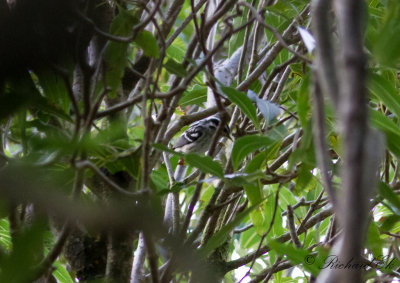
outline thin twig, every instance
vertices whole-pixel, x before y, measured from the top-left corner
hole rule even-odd
[[[332,204],[335,210],[337,207],[337,197],[332,184],[332,180],[329,171],[329,160],[327,156],[327,148],[325,138],[325,123],[324,104],[322,94],[317,80],[314,83],[313,101],[314,109],[313,113],[315,118],[313,119],[314,125],[313,131],[314,135],[314,139],[316,155],[322,177],[323,184],[325,189]]]
[[[243,281],[245,277],[246,277],[250,274],[251,270],[253,267],[257,258],[257,255],[260,250],[262,246],[262,244],[265,238],[272,229],[274,223],[278,205],[279,198],[279,194],[281,186],[278,186],[278,188],[275,195],[275,203],[274,210],[268,230],[262,236],[257,249],[255,253],[254,252],[254,256],[248,271],[246,273],[238,282],[239,283]]]
[[[287,207],[288,214],[287,215],[288,222],[288,226],[291,238],[293,242],[297,248],[301,248],[302,245],[301,244],[297,234],[295,225],[293,208],[289,205]]]
[[[146,245],[148,257],[149,265],[151,273],[153,283],[158,283],[159,281],[158,268],[158,258],[152,237],[147,232],[143,232],[145,245]]]

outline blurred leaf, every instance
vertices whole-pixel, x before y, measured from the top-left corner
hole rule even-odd
[[[400,216],[398,215],[392,214],[387,217],[383,217],[380,221],[382,221],[381,226],[380,224],[380,229],[383,231],[387,232],[391,232],[392,229],[395,224],[400,222]],[[397,232],[396,230],[395,234]]]
[[[388,1],[388,7],[386,10],[386,14],[384,18],[384,22],[376,33],[375,32],[376,36],[373,41],[373,52],[375,56],[382,64],[394,67],[398,67],[397,64],[399,63],[400,55],[400,39],[398,35],[400,34],[400,5],[399,1]]]
[[[167,71],[178,76],[179,77],[183,77],[187,76],[188,72],[186,70],[183,66],[183,65],[177,62],[173,59],[168,59],[168,60],[164,65]]]
[[[134,41],[138,46],[140,46],[146,56],[153,57],[157,59],[159,58],[160,54],[159,47],[156,39],[151,32],[150,32],[146,30],[142,30],[136,37]]]
[[[400,118],[400,97],[393,83],[388,81],[381,76],[376,75],[372,73],[369,77],[368,85],[370,90],[374,96],[384,103],[386,107],[390,109],[396,116]]]
[[[0,120],[7,118],[7,117],[23,107],[30,105],[33,102],[35,97],[41,97],[35,86],[28,72],[26,72],[17,77],[7,80],[5,86],[4,91],[0,90],[0,101],[1,99],[0,108]]]
[[[311,168],[315,168],[316,164],[315,152],[313,142],[313,136],[311,119],[306,122],[308,123],[303,127],[303,134],[300,145],[298,148],[293,151],[289,158],[289,169],[292,169],[297,163],[301,163],[305,164]]]
[[[212,185],[211,185],[206,188],[202,190],[202,193],[200,198],[200,202],[202,202],[204,204],[208,203],[211,198],[213,193],[214,193],[215,189]]]
[[[197,168],[202,171],[206,173],[209,173],[213,175],[218,177],[223,178],[223,170],[220,164],[212,159],[211,157],[207,156],[202,156],[192,153],[190,153],[185,155],[185,161],[192,166]]]
[[[39,83],[42,88],[45,95],[53,105],[57,105],[57,107],[65,113],[68,113],[70,105],[70,100],[68,95],[68,91],[65,83],[63,79],[59,76],[53,72],[47,72],[42,72],[38,74]]]
[[[305,189],[312,179],[313,177],[311,171],[313,168],[313,167],[306,165],[308,164],[302,163],[298,171],[298,176],[296,179],[296,187],[303,189]]]
[[[247,136],[245,136],[240,138],[236,140],[232,151],[232,162],[235,169],[238,169],[238,167],[241,161],[249,154],[261,148],[264,148],[270,146],[273,142],[274,141],[265,136],[251,135]]]
[[[399,196],[395,193],[393,191],[386,183],[380,182],[379,185],[379,195],[389,202],[390,207],[395,214],[399,216],[400,216],[400,200]]]
[[[200,247],[199,251],[200,255],[204,256],[205,257],[212,253],[215,249],[222,245],[227,239],[232,230],[242,222],[247,215],[259,205],[260,204],[258,204],[248,208],[242,212],[237,214],[235,218],[230,222],[224,226],[217,232],[212,236],[204,246]]]
[[[15,241],[13,241],[13,245],[12,252],[8,255],[0,258],[0,266],[2,267],[0,271],[0,282],[32,282],[28,279],[31,279],[34,273],[34,269],[32,267],[37,265],[39,259],[38,254],[42,251],[43,237],[45,230],[45,226],[37,223],[34,223],[30,228],[22,231],[15,237]]]
[[[45,112],[53,115],[66,121],[72,122],[70,115],[65,112],[59,105],[51,103],[51,102],[39,95],[38,95],[33,98],[33,104],[41,110]]]
[[[244,93],[239,91],[234,88],[230,87],[221,86],[221,90],[226,94],[230,101],[237,105],[249,119],[253,122],[257,129],[260,129],[258,119],[256,113],[256,108],[253,104],[250,98]]]
[[[125,171],[129,173],[130,177],[131,177],[136,181],[140,181],[141,166],[142,162],[141,161],[141,150],[126,150],[128,151],[116,152],[113,151],[111,155],[107,156],[107,162],[104,166],[109,170],[111,174],[116,174],[121,171]]]
[[[292,264],[297,265],[302,263],[303,268],[315,276],[317,276],[321,270],[320,268],[324,266],[324,262],[320,259],[322,259],[321,255],[311,257],[316,261],[311,264],[307,264],[307,259],[310,255],[310,251],[303,249],[296,248],[291,244],[286,244],[280,243],[274,240],[268,243],[269,246],[281,256],[286,256]]]
[[[120,86],[127,60],[127,52],[129,44],[115,41],[111,41],[108,46],[106,51],[105,58],[107,69],[106,77],[107,85],[111,88],[110,97],[115,97],[119,86]],[[133,26],[138,23],[138,19],[128,11],[124,9],[120,6],[118,6],[118,15],[114,19],[111,24],[110,29],[110,33],[114,35],[121,36],[127,36],[131,35]]]
[[[370,118],[372,125],[381,130],[385,133],[386,138],[386,142],[389,149],[392,152],[398,157],[400,157],[400,131],[397,125],[389,118],[382,113],[377,111],[370,111]]]
[[[296,106],[300,122],[303,128],[307,125],[307,121],[309,120],[310,116],[310,111],[309,92],[308,88],[309,88],[309,75],[305,76],[298,91]]]

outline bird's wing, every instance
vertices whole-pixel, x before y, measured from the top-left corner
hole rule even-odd
[[[202,126],[195,124],[197,125],[193,125],[186,130],[179,139],[175,145],[174,148],[179,148],[191,143],[192,143],[197,140],[203,135]]]

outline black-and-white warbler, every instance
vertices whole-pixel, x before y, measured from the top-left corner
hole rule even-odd
[[[198,121],[190,125],[188,129],[182,134],[177,142],[174,147],[176,151],[184,153],[205,153],[209,148],[213,137],[221,121],[221,119],[217,116],[212,116]],[[225,125],[222,132],[222,135],[230,139],[230,130],[228,125]]]

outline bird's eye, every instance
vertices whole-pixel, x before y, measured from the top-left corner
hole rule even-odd
[[[220,121],[219,119],[215,118],[210,118],[210,120],[209,121],[216,126],[218,126]]]

